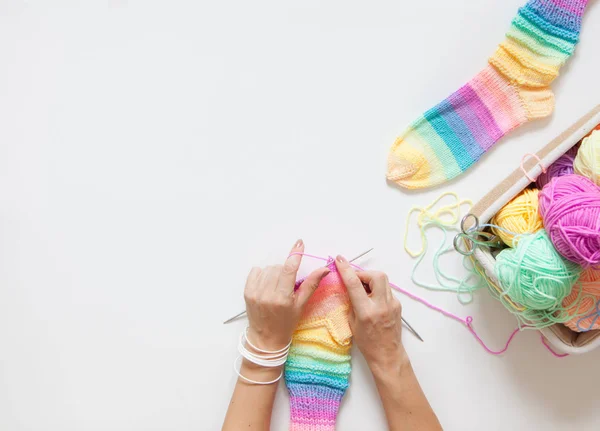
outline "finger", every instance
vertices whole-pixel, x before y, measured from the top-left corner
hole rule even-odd
[[[259,277],[259,280],[257,284],[257,291],[261,293],[265,293],[271,295],[276,289],[278,281],[282,266],[280,265],[272,265],[274,266],[269,266],[263,269]]]
[[[368,297],[361,281],[354,270],[343,256],[337,256],[335,263],[340,276],[346,287],[353,306],[359,305],[367,301]]]
[[[356,317],[353,308],[350,308],[348,318],[349,328],[350,326],[351,331],[353,334],[356,333],[356,329],[355,331],[356,325]]]
[[[361,282],[367,285],[370,289],[372,293],[371,296],[374,299],[382,300],[386,300],[390,298],[389,294],[391,293],[389,287],[389,282],[386,274],[381,272],[371,271],[360,271],[356,273]]]
[[[277,284],[279,281],[279,276],[282,270],[282,265],[273,265],[267,267],[263,272],[265,275],[262,285],[262,289],[265,291],[274,292],[277,288]]]
[[[262,271],[259,267],[254,267],[250,272],[247,278],[246,283],[244,290],[244,299],[247,305],[254,302],[256,299],[258,290],[259,280]]]
[[[250,272],[247,278],[245,286],[245,291],[255,290],[260,275],[262,271],[261,269],[257,267],[253,267]]]
[[[302,257],[301,253],[304,253],[304,243],[300,238],[292,248],[289,255],[284,264],[278,281],[277,290],[281,289],[285,293],[293,293],[297,277],[297,273],[301,263]]]
[[[303,308],[316,289],[317,289],[320,283],[331,271],[328,267],[322,267],[312,272],[302,283],[296,292],[296,303],[302,308]]]

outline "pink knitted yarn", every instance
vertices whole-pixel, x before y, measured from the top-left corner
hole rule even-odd
[[[553,178],[542,190],[539,194],[539,210],[543,220],[545,228],[556,250],[564,257],[586,268],[600,264],[600,188],[587,178],[577,175],[566,175]]]

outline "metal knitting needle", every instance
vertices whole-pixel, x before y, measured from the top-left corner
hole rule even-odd
[[[402,322],[407,326],[407,327],[420,341],[425,342],[422,338],[416,331],[406,320],[402,315],[401,317]],[[362,283],[364,288],[367,293],[367,294],[371,294],[371,290],[368,284],[364,283]]]
[[[241,312],[232,317],[227,320],[222,323],[225,324],[226,324],[240,317],[246,313],[246,310],[245,310]]]
[[[223,324],[226,324],[240,317],[246,313],[246,310],[245,310],[241,312],[223,322]],[[364,256],[372,251],[375,248],[372,248],[351,259],[349,262],[353,262]]]
[[[424,342],[424,341],[421,336],[417,333],[413,327],[407,322],[403,316],[401,316],[401,319],[408,328],[420,341]]]

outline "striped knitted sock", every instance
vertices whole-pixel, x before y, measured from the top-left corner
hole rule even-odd
[[[348,380],[351,371],[350,354],[352,336],[348,322],[348,316],[350,304],[346,289],[334,266],[331,273],[323,279],[309,301],[292,340],[292,344],[285,367],[285,378],[290,397],[290,431],[331,431],[335,429],[336,418],[342,398],[349,384]]]
[[[403,187],[413,189],[429,187],[443,183],[459,175],[472,165],[502,137],[510,131],[531,120],[547,116],[554,110],[554,95],[548,86],[558,75],[559,69],[572,54],[579,37],[582,16],[588,0],[529,0],[515,17],[504,41],[489,60],[488,65],[468,83],[439,104],[426,112],[412,124],[395,142],[388,157],[387,178]]]

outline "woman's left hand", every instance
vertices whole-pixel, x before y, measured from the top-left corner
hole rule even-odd
[[[304,244],[302,240],[298,240],[292,249],[289,256],[283,265],[277,265],[264,268],[253,268],[248,276],[244,292],[246,307],[249,322],[248,339],[257,347],[266,350],[278,350],[287,346],[301,316],[304,306],[323,278],[331,271],[325,267],[317,269],[310,274],[295,292],[294,288],[302,256],[294,253],[304,253]]]

